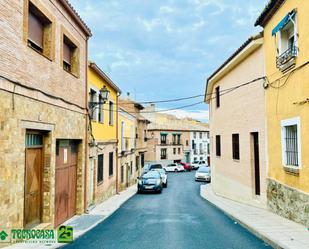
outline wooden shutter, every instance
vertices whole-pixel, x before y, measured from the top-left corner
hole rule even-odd
[[[71,52],[71,48],[65,41],[63,44],[63,60],[70,65],[71,65],[71,56],[72,56]]]
[[[43,48],[43,23],[39,20],[40,19],[31,12],[29,12],[29,21],[28,34],[28,38],[31,42],[35,43],[38,47]]]

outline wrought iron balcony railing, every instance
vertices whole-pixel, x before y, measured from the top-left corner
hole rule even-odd
[[[277,68],[281,68],[281,67],[292,59],[296,57],[298,53],[298,47],[297,47],[294,45],[292,46],[276,58],[276,64]]]

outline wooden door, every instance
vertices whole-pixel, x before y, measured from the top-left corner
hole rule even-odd
[[[72,141],[65,140],[57,141],[56,170],[56,185],[55,190],[56,194],[55,199],[55,226],[59,225],[70,218],[75,215],[76,209],[76,204],[77,172],[77,145]]]
[[[252,132],[253,140],[254,164],[254,168],[255,186],[255,193],[256,195],[260,195],[260,170],[259,153],[259,137],[258,132],[254,132],[253,134]]]
[[[26,151],[25,179],[25,204],[24,209],[25,219],[24,223],[25,227],[30,227],[39,224],[41,221],[41,209],[42,177],[42,148],[27,148]]]

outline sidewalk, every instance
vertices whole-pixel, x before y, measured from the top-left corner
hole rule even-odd
[[[74,240],[93,228],[100,223],[110,216],[123,204],[128,200],[135,195],[137,189],[136,184],[118,194],[111,197],[104,202],[96,206],[91,210],[90,210],[88,214],[84,214],[77,216],[75,216],[69,220],[64,223],[64,225],[72,226],[74,231]],[[21,249],[30,248],[51,249],[66,245],[64,244],[40,245],[36,244],[16,244],[5,248],[10,249]]]
[[[260,238],[275,248],[294,249],[309,249],[309,230],[304,226],[284,218],[264,209],[261,209],[218,196],[213,192],[210,184],[201,186],[200,193],[202,197],[220,209],[229,216],[243,226]]]

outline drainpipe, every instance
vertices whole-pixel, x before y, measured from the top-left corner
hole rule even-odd
[[[116,101],[116,194],[119,194],[119,179],[118,174],[119,174],[118,170],[119,166],[118,160],[119,161],[118,153],[119,149],[118,150],[119,140],[119,134],[118,130],[119,124],[119,110],[118,106],[119,102],[119,99],[118,99],[121,93],[118,92],[117,94]]]
[[[86,41],[86,57],[85,64],[86,62],[85,79],[86,82],[85,87],[85,97],[86,115],[85,120],[86,124],[85,129],[85,162],[84,181],[84,213],[87,213],[87,181],[88,163],[88,110],[87,106],[88,100],[88,76],[88,40],[89,38],[87,36]]]

